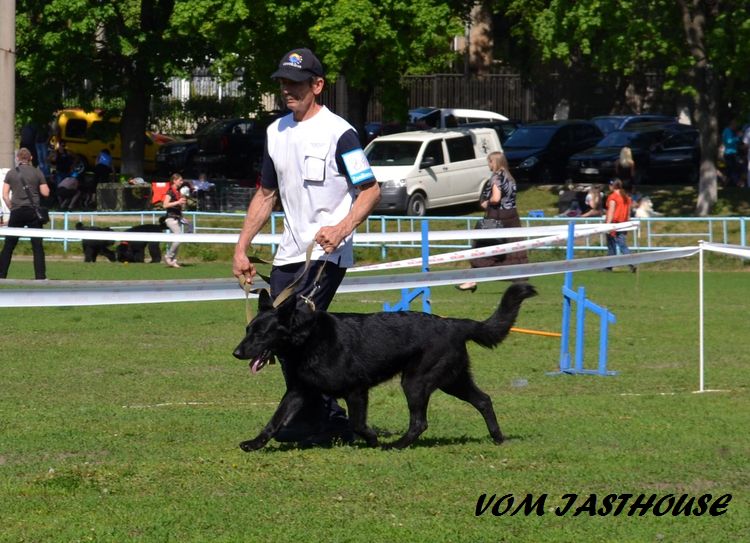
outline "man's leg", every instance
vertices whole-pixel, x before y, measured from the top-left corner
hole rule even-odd
[[[2,251],[0,254],[0,278],[6,278],[14,250],[20,238],[12,236],[6,236]],[[33,212],[33,208],[20,208],[11,211],[7,227],[20,228],[27,226],[28,213],[26,211],[27,209]]]
[[[353,441],[353,434],[349,426],[345,411],[333,398],[322,395],[319,400],[307,401],[300,413],[286,426],[280,430],[275,439],[282,442],[299,442],[306,445],[322,445],[329,444],[337,439],[347,442]],[[317,261],[312,263],[306,274],[295,287],[295,294],[307,296],[314,302],[316,310],[327,310],[347,270],[325,261]],[[275,300],[282,291],[294,281],[304,268],[304,263],[272,268],[270,277],[271,295]],[[315,282],[320,266],[325,266],[319,282]]]

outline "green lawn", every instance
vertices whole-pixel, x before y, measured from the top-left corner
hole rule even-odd
[[[4,332],[0,405],[0,541],[222,542],[331,541],[395,542],[602,541],[742,541],[750,531],[750,436],[750,377],[745,339],[750,287],[744,268],[706,273],[706,387],[721,391],[695,395],[698,384],[698,302],[695,259],[674,270],[645,266],[637,273],[576,273],[574,285],[585,285],[590,298],[617,314],[610,336],[609,366],[620,373],[614,377],[551,375],[559,361],[559,340],[514,333],[494,352],[470,346],[477,383],[492,396],[507,443],[493,446],[480,415],[466,404],[437,392],[430,405],[428,430],[414,446],[404,451],[371,450],[360,445],[301,450],[274,442],[257,453],[243,453],[236,444],[255,435],[271,415],[284,390],[280,367],[272,366],[255,376],[230,354],[243,335],[245,313],[243,301],[99,307],[0,310]],[[598,496],[597,509],[607,494],[718,496],[732,494],[722,516],[644,515],[589,515],[590,494]],[[199,263],[177,270],[148,265],[84,264],[70,260],[49,262],[51,277],[112,279],[227,276],[228,263]],[[484,318],[494,309],[507,283],[483,283],[474,294],[443,288],[432,289],[433,311],[448,316]],[[562,276],[533,279],[541,295],[524,303],[517,327],[560,331]],[[371,392],[370,421],[386,443],[407,429],[408,413],[397,379]],[[475,515],[481,494],[537,499],[546,494],[544,514]],[[339,295],[331,310],[373,312],[398,298],[398,292]],[[596,367],[597,322],[587,320],[586,366]],[[565,516],[554,513],[569,492],[580,496]],[[12,270],[18,277],[30,275],[30,261],[14,261]]]

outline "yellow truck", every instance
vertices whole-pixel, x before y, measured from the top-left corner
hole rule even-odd
[[[65,141],[68,151],[76,156],[76,169],[80,171],[91,170],[95,164],[96,158],[103,149],[108,149],[113,159],[113,167],[117,172],[120,168],[122,155],[121,150],[120,127],[120,117],[104,117],[100,111],[94,111],[88,112],[81,109],[65,109],[58,112],[54,120],[52,144],[54,148],[59,140]],[[156,172],[156,155],[160,146],[174,139],[170,137],[147,131],[144,152],[144,171],[148,173]]]

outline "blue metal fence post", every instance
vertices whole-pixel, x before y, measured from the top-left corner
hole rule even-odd
[[[421,222],[422,248],[422,272],[429,272],[429,224],[428,220],[424,219]],[[427,313],[431,313],[431,303],[430,296],[431,292],[429,287],[423,287],[422,298],[422,302],[423,312]]]
[[[570,369],[569,336],[570,332],[571,300],[566,291],[571,290],[573,281],[572,276],[572,272],[566,272],[564,275],[563,294],[563,304],[561,334],[560,357],[560,371],[563,372]],[[574,232],[574,222],[570,221],[568,227],[568,234],[566,254],[566,259],[570,261],[573,259],[574,252],[573,248]]]
[[[575,369],[577,373],[581,373],[583,370],[583,361],[585,330],[585,314],[586,306],[585,287],[579,287],[576,300],[576,333],[575,356]]]

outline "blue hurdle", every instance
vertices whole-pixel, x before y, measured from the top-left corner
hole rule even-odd
[[[422,311],[425,313],[431,313],[430,287],[420,287],[413,289],[401,289],[401,298],[399,302],[393,305],[385,303],[383,307],[385,312],[409,311],[411,302],[422,295]],[[422,272],[429,272],[429,222],[426,220],[421,220],[421,236]]]
[[[606,309],[592,302],[586,298],[584,287],[579,287],[577,291],[573,289],[573,272],[566,272],[562,289],[563,299],[562,325],[561,330],[560,370],[550,374],[591,374],[609,376],[615,375],[619,372],[607,370],[608,335],[609,325],[616,322],[615,315]],[[599,349],[599,361],[597,370],[583,368],[583,364],[585,329],[585,313],[587,309],[600,316]],[[576,305],[575,367],[571,367],[571,359],[569,349],[572,305],[575,301]],[[572,260],[574,256],[574,222],[570,221],[569,226],[566,256],[566,260]]]

